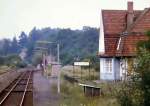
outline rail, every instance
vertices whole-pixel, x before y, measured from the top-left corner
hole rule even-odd
[[[16,104],[16,102],[15,101],[15,105],[19,106],[23,106],[24,104],[24,103],[28,89],[27,91],[28,87],[29,89],[29,84],[31,84],[33,83],[30,83],[31,75],[32,75],[32,71],[25,71],[27,72],[23,72],[18,78],[18,79],[13,82],[11,86],[11,84],[4,90],[4,94],[0,95],[0,106],[2,105],[3,106],[3,105],[6,106],[4,105],[8,106],[5,104],[10,104],[9,102],[10,100],[14,101],[11,99],[18,99]],[[17,97],[14,93],[11,92],[16,92],[20,93],[18,97],[19,98],[15,98],[11,95],[15,95]],[[23,90],[17,90],[15,89],[19,89],[17,88],[22,89],[23,87]]]
[[[1,106],[4,101],[5,101],[12,91],[17,85],[25,73],[17,80],[17,81],[12,87],[10,90],[0,102],[0,104]]]
[[[22,106],[25,96],[25,95],[27,91],[27,87],[28,87],[31,74],[31,72],[30,72],[27,82],[26,87],[25,85],[25,90],[23,94],[23,97],[22,98],[19,106]]]

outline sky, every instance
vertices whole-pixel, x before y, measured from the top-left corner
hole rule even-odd
[[[150,0],[0,0],[0,39],[5,38],[12,38],[13,36],[17,36],[19,35],[21,31],[25,31],[27,33],[33,29],[33,27],[39,28],[39,29],[47,27],[56,28],[58,27],[63,28],[80,29],[84,26],[99,27],[100,23],[100,13],[101,9],[127,9],[127,1],[133,1],[134,3],[134,9],[140,9],[140,10],[150,6]]]

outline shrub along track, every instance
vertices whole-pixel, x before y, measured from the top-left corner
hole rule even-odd
[[[24,71],[26,72],[22,72],[22,74],[16,79],[6,88],[3,90],[4,91],[0,93],[0,106],[33,106],[33,94],[32,89],[33,91],[32,87],[33,89],[33,71]]]

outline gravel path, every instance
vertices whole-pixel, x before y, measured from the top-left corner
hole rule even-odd
[[[59,95],[57,93],[57,79],[55,77],[51,77],[49,78],[43,75],[41,71],[37,71],[36,73],[35,71],[33,78],[34,78],[33,81],[34,83],[33,88],[34,86],[33,98],[34,106],[59,106]]]

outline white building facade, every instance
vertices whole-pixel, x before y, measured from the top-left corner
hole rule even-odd
[[[100,14],[100,26],[99,45],[99,55],[98,53],[100,60],[100,79],[103,80],[121,80],[125,79],[133,73],[132,67],[131,67],[137,54],[136,50],[137,44],[140,41],[144,41],[148,39],[145,36],[145,31],[149,30],[150,28],[150,8],[146,8],[143,10],[133,10],[133,2],[128,2],[127,5],[127,10],[102,10]]]

